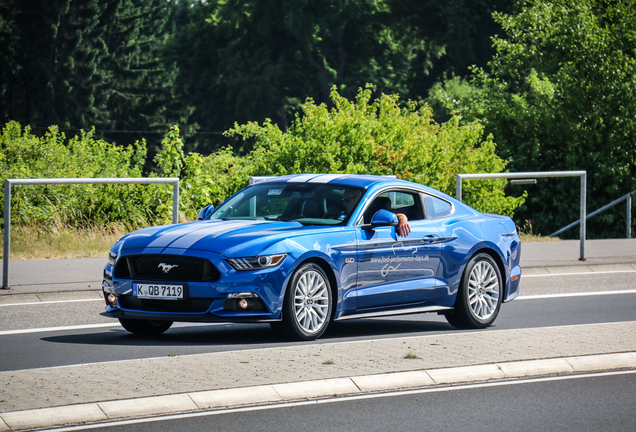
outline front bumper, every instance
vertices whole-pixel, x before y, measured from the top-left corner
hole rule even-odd
[[[278,267],[259,270],[239,271],[230,266],[221,255],[213,253],[203,253],[199,252],[194,256],[206,258],[218,269],[221,275],[217,281],[190,281],[186,282],[174,281],[157,283],[182,284],[184,288],[184,298],[179,300],[153,300],[139,299],[133,295],[133,282],[157,282],[155,281],[115,278],[114,265],[107,264],[104,270],[103,290],[105,297],[110,293],[117,295],[118,300],[116,304],[110,304],[106,300],[106,310],[101,315],[112,318],[126,318],[179,321],[184,322],[271,322],[280,320],[285,289],[295,261],[288,255]],[[247,292],[250,306],[245,310],[241,310],[236,306],[238,299],[231,299],[232,295],[239,295]]]

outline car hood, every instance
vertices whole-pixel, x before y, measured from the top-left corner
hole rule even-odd
[[[309,233],[316,230],[329,231],[343,228],[306,226],[296,222],[279,222],[244,220],[235,220],[231,221],[213,220],[155,227],[139,230],[129,234],[121,239],[121,249],[139,249],[153,248],[153,250],[170,248],[175,249],[200,250],[218,253],[228,257],[245,256],[255,256],[265,250],[273,244],[292,237]]]

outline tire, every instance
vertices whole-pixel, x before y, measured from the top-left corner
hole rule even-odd
[[[289,337],[301,340],[314,340],[321,336],[326,330],[331,320],[333,307],[332,293],[328,278],[320,266],[312,263],[308,263],[299,267],[292,276],[285,298],[283,306],[283,320],[279,325]],[[280,327],[274,324],[273,328]]]
[[[170,328],[174,321],[153,320],[119,318],[119,321],[123,328],[130,332],[135,334],[154,335],[162,334]]]
[[[493,324],[499,312],[503,296],[503,289],[502,278],[498,266],[490,255],[482,253],[474,256],[467,264],[462,278],[454,309],[445,315],[448,322],[455,327],[463,329],[476,329],[485,328]]]

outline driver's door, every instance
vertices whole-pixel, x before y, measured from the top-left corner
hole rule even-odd
[[[408,215],[411,232],[406,238],[397,236],[396,227],[388,226],[366,229],[361,225],[356,226],[358,267],[357,306],[358,310],[401,305],[413,306],[426,301],[432,293],[436,285],[436,279],[441,257],[441,244],[437,242],[441,233],[432,221],[424,219],[421,198],[417,192],[397,189],[384,192],[377,196],[391,197],[391,211]]]

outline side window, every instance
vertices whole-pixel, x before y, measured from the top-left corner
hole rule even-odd
[[[435,218],[445,216],[451,213],[452,208],[451,204],[441,199],[429,195],[423,194],[423,198],[426,211],[427,218]]]
[[[390,210],[396,214],[401,213],[406,215],[409,220],[420,220],[424,218],[421,206],[421,202],[418,198],[418,194],[415,192],[401,191],[389,191],[378,196],[390,199],[391,206]]]

